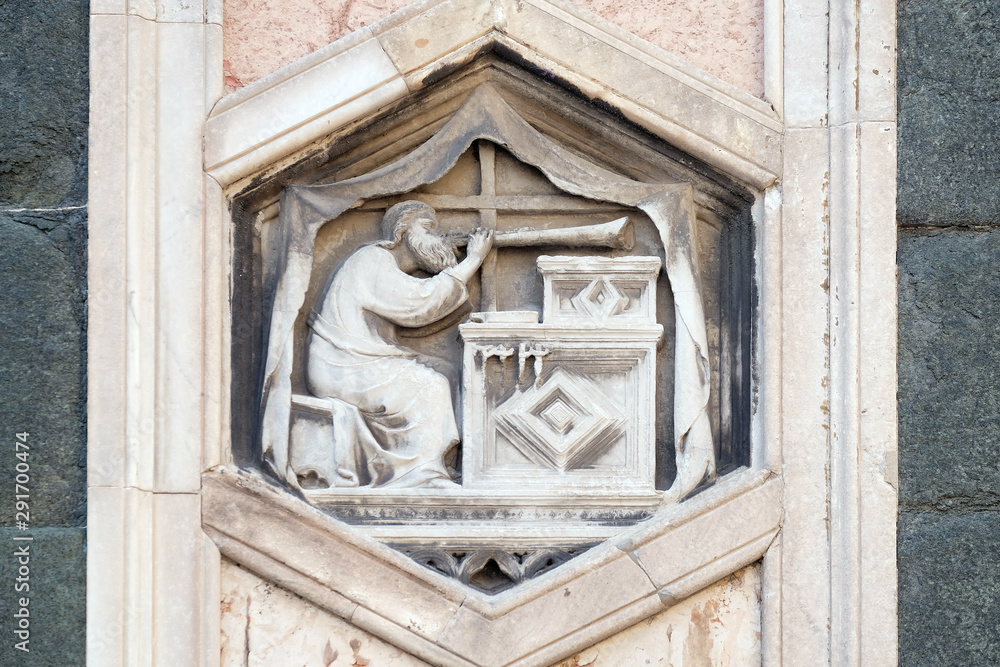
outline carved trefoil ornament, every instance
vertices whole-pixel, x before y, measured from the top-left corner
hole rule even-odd
[[[502,592],[546,572],[571,559],[582,550],[544,549],[520,553],[496,549],[472,550],[468,552],[438,549],[422,549],[406,552],[414,560],[431,569],[491,595]]]

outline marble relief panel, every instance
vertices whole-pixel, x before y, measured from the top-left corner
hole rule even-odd
[[[747,446],[752,295],[747,288],[753,242],[749,208],[754,194],[736,182],[491,54],[441,82],[426,98],[384,114],[268,181],[256,182],[233,203],[248,268],[235,289],[250,306],[234,309],[234,320],[259,323],[261,348],[251,341],[234,344],[234,365],[247,370],[247,383],[236,383],[233,433],[251,442],[233,457],[239,463],[260,464],[325,512],[406,553],[430,549],[449,562],[485,547],[518,559],[538,550],[584,551],[717,478],[751,463]],[[477,507],[506,517],[483,525]],[[539,510],[553,526],[528,519]],[[244,389],[263,381],[257,396]]]

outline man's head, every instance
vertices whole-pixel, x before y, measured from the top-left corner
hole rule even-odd
[[[377,245],[391,250],[403,243],[411,252],[422,270],[435,274],[456,264],[454,248],[435,232],[437,221],[434,209],[429,205],[419,201],[409,200],[397,204],[389,208],[384,215],[381,226],[385,240]]]

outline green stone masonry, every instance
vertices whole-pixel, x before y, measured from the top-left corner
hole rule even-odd
[[[994,666],[1000,653],[1000,309],[1000,80],[1000,3],[995,0],[900,0],[898,11],[899,70],[898,89],[899,132],[898,193],[899,246],[899,426],[900,511],[898,537],[900,666]]]
[[[88,65],[88,2],[84,0],[19,0],[0,4],[0,379],[0,591],[0,665],[83,665],[85,652],[86,430],[86,297]],[[17,529],[15,513],[15,463],[30,465],[28,530]],[[20,597],[29,597],[30,652],[15,650],[14,617]],[[15,590],[20,566],[15,551],[27,547],[30,555],[25,589]],[[15,459],[16,432],[29,432],[26,462]]]

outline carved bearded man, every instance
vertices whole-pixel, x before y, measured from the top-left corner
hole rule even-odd
[[[306,377],[310,392],[315,396],[338,399],[358,408],[366,433],[354,434],[347,461],[338,461],[338,474],[356,484],[358,478],[369,478],[371,486],[419,487],[444,487],[453,485],[444,463],[444,455],[459,443],[449,380],[431,367],[434,363],[396,342],[396,327],[421,327],[437,322],[459,308],[468,298],[467,285],[492,247],[492,231],[477,230],[469,239],[466,259],[457,264],[454,247],[434,231],[438,225],[434,209],[422,202],[408,201],[393,205],[382,218],[384,241],[360,247],[338,267],[309,322]],[[411,275],[420,270],[432,276],[425,279]]]

